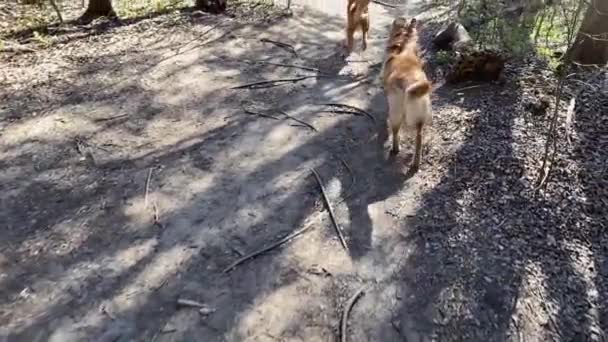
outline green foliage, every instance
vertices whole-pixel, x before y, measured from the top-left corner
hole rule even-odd
[[[450,65],[454,61],[455,57],[454,53],[447,51],[438,51],[436,55],[436,62],[440,65]]]
[[[49,36],[38,31],[34,31],[33,34],[33,41],[34,41],[40,46],[46,48],[52,45],[52,41]]]
[[[571,0],[553,1],[551,5],[542,6],[534,10],[519,12],[514,11],[512,15],[504,15],[509,12],[498,0],[487,0],[465,1],[461,0],[464,5],[460,7],[460,20],[466,27],[479,48],[486,48],[499,49],[516,56],[534,53],[547,59],[552,66],[558,66],[559,60],[555,57],[557,51],[563,51],[574,36],[582,19],[584,4],[584,0]],[[528,2],[522,1],[523,5]]]

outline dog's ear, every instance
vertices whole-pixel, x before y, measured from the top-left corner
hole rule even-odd
[[[412,18],[409,24],[408,29],[410,31],[418,30],[420,29],[422,25],[420,21],[416,21],[418,20],[416,18]]]
[[[407,20],[403,17],[399,17],[395,19],[394,19],[393,23],[393,27],[406,27],[407,25]]]
[[[407,27],[407,31],[410,35],[411,34],[417,31],[417,20],[414,18],[412,18],[408,26]]]

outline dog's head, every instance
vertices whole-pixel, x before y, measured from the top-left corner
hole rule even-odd
[[[417,43],[418,35],[418,28],[417,30],[418,23],[416,19],[413,17],[409,23],[404,17],[398,17],[393,21],[389,40],[388,49],[391,52],[398,53],[402,51],[406,44],[410,43],[415,44]]]

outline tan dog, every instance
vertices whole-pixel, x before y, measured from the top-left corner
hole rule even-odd
[[[347,13],[347,27],[346,31],[347,37],[347,51],[348,53],[352,52],[354,41],[354,34],[356,30],[360,28],[362,32],[362,49],[365,51],[367,47],[367,36],[369,29],[369,11],[368,9],[370,0],[348,0]]]
[[[383,76],[384,88],[388,101],[389,108],[388,123],[393,136],[392,153],[399,153],[399,132],[402,124],[416,129],[416,143],[414,160],[410,171],[418,171],[422,152],[422,133],[424,125],[431,121],[432,116],[430,95],[432,87],[423,69],[423,63],[418,54],[418,37],[415,18],[408,24],[405,18],[396,18],[393,23],[387,49],[387,57],[383,67]]]

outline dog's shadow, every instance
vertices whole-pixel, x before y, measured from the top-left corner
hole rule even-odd
[[[386,120],[387,106],[385,97],[383,92],[378,92],[371,102],[370,107],[375,109],[373,113],[382,114],[378,119],[378,123],[375,128],[375,133],[370,138],[366,144],[362,144],[355,153],[357,157],[351,160],[351,166],[357,177],[357,187],[351,191],[356,192],[345,201],[348,209],[351,228],[349,232],[350,240],[350,254],[353,259],[358,259],[364,257],[372,247],[371,238],[373,231],[373,225],[368,208],[372,204],[386,200],[403,189],[408,180],[415,176],[419,171],[411,167],[413,156],[414,146],[409,144],[405,145],[406,139],[402,140],[402,150],[397,154],[391,153],[389,145],[390,141],[390,136]],[[366,178],[360,179],[361,175]]]

